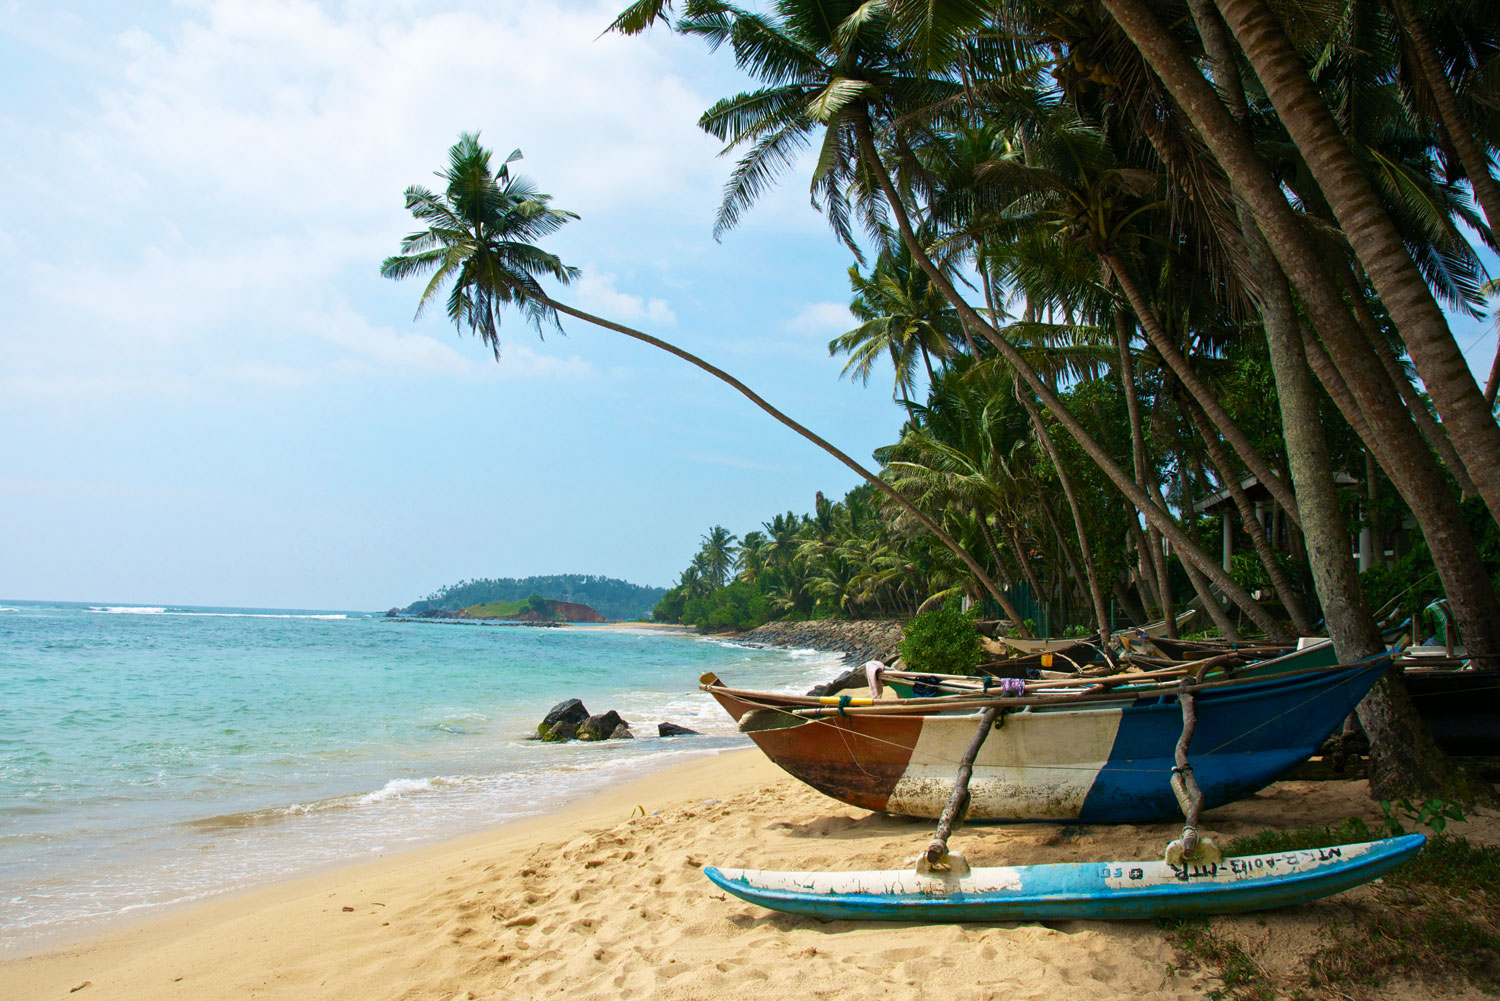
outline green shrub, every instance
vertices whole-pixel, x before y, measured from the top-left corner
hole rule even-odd
[[[958,611],[944,608],[925,612],[913,618],[907,626],[898,649],[907,669],[914,671],[971,676],[983,658],[981,643],[970,616]]]

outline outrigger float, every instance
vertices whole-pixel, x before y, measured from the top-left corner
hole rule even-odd
[[[773,910],[824,919],[919,921],[1014,921],[1153,918],[1265,910],[1300,904],[1358,886],[1384,874],[1416,854],[1426,840],[1422,835],[1408,835],[1390,840],[1227,859],[1216,863],[1173,865],[1161,861],[934,869],[916,869],[835,873],[777,872],[709,867],[703,871],[716,885],[744,900]]]
[[[981,921],[1149,918],[1264,910],[1307,902],[1367,883],[1413,857],[1426,841],[1422,836],[1228,859],[1197,829],[1204,803],[1230,802],[1268,783],[1287,766],[1307,756],[1391,665],[1387,656],[1348,666],[1299,671],[1273,678],[1204,683],[1202,673],[1165,685],[1047,699],[1016,680],[1012,692],[977,700],[968,695],[856,705],[847,696],[806,705],[798,698],[732,690],[707,674],[702,682],[774,762],[812,786],[856,806],[939,819],[935,836],[912,869],[845,872],[785,872],[707,867],[704,875],[730,894],[770,909],[828,920]],[[1171,800],[1186,820],[1180,837],[1167,845],[1164,860],[972,868],[947,842],[971,810],[984,818],[1121,821],[1160,818]],[[932,812],[943,775],[952,787],[939,814]],[[954,758],[960,729],[972,731],[967,747]],[[1181,720],[1174,742],[1166,731],[1167,713]],[[1207,775],[1211,798],[1200,788],[1194,762]],[[900,790],[913,766],[930,771]],[[980,759],[996,733],[999,746]],[[978,796],[970,796],[977,769]],[[1200,734],[1200,711],[1208,725]]]

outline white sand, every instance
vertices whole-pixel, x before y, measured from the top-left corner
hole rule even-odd
[[[916,854],[931,836],[930,823],[875,815],[836,803],[793,781],[752,750],[692,761],[559,811],[445,844],[187,908],[56,951],[0,964],[0,999],[193,999],[503,999],[912,998],[970,999],[1199,998],[1215,985],[1202,973],[1173,973],[1174,951],[1154,924],[1093,922],[944,926],[820,922],[771,913],[722,894],[699,872],[704,863],[797,869],[894,867]],[[1074,828],[1037,824],[966,827],[953,842],[976,864],[1154,858],[1177,831],[1173,825]],[[1378,819],[1361,783],[1285,783],[1205,817],[1205,826],[1229,836],[1274,826],[1334,823],[1351,813]],[[1275,914],[1232,918],[1266,967],[1294,964],[1301,931],[1343,906],[1337,899]],[[1494,842],[1500,822],[1490,814],[1463,828],[1475,840]],[[1451,996],[1404,984],[1373,995],[1393,998]]]

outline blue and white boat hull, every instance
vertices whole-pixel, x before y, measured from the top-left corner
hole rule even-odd
[[[954,921],[1023,921],[1080,919],[1134,919],[1257,911],[1294,905],[1335,894],[1377,878],[1414,856],[1427,839],[1416,834],[1380,841],[1226,859],[1213,864],[1178,867],[1160,861],[1061,864],[975,868],[963,874],[906,870],[846,872],[784,872],[708,867],[703,871],[714,883],[735,896],[768,909],[829,920]]]

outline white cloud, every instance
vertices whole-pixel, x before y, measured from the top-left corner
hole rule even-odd
[[[812,336],[830,337],[848,330],[855,326],[857,322],[850,312],[847,304],[834,302],[813,302],[806,305],[793,317],[787,322],[786,327],[790,332]]]
[[[399,192],[409,183],[428,183],[458,131],[479,129],[501,155],[518,145],[528,153],[523,170],[534,171],[564,207],[592,214],[657,200],[668,206],[691,188],[710,195],[720,181],[714,141],[694,126],[710,97],[693,92],[676,74],[663,47],[671,37],[598,37],[619,5],[601,2],[564,9],[543,0],[517,0],[465,10],[343,8],[336,14],[303,0],[218,0],[163,39],[132,29],[116,40],[129,61],[122,84],[101,95],[101,118],[73,135],[78,150],[112,173],[130,167],[148,177],[160,173],[188,186],[188,193],[218,192],[287,214],[336,211],[379,217],[399,208]]]
[[[474,368],[470,361],[449,345],[422,334],[398,332],[388,327],[374,325],[345,304],[341,304],[329,310],[305,313],[298,318],[301,326],[315,335],[352,353],[368,364],[410,372],[430,372],[471,375]]]
[[[400,204],[409,183],[440,184],[432,175],[460,131],[479,129],[501,156],[518,144],[528,154],[520,166],[564,207],[618,227],[647,213],[656,225],[706,228],[724,167],[694,122],[712,98],[685,85],[681,69],[699,48],[662,31],[643,38],[598,37],[620,5],[602,0],[561,8],[545,0],[517,0],[442,11],[403,3],[325,7],[305,0],[212,0],[173,9],[174,25],[127,28],[108,40],[109,49],[74,55],[101,74],[95,102],[25,126],[31,139],[2,158],[27,198],[10,206],[0,236],[0,255],[19,252],[18,233],[53,233],[0,281],[10,306],[7,386],[37,398],[62,398],[69,386],[114,395],[196,386],[199,378],[286,388],[399,372],[463,378],[597,378],[589,361],[505,343],[500,366],[481,365],[435,336],[403,329],[410,303],[382,312],[376,264],[414,224]],[[577,291],[586,307],[628,322],[672,327],[677,316],[665,299],[619,291],[615,274],[591,271]]]
[[[617,278],[615,274],[598,272],[588,266],[574,288],[573,294],[581,308],[607,319],[623,323],[645,321],[660,326],[676,326],[676,316],[666,301],[660,298],[649,298],[621,292],[615,286]]]

